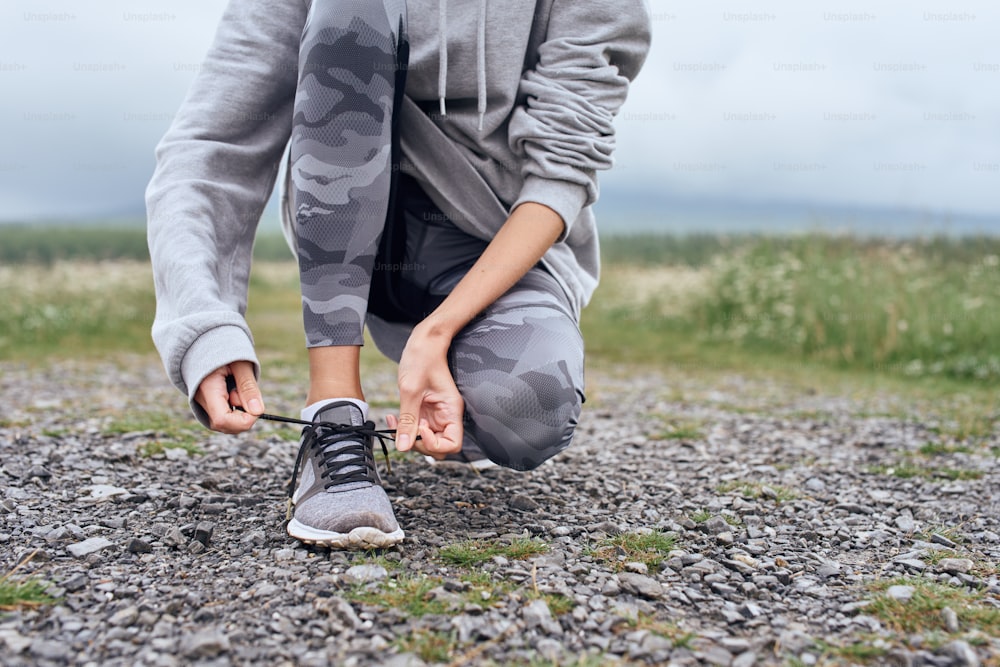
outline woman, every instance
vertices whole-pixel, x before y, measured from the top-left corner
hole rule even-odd
[[[583,398],[583,348],[576,322],[598,279],[598,245],[591,205],[597,197],[596,171],[611,166],[614,118],[649,49],[649,12],[643,0],[509,0],[495,3],[448,0],[231,0],[207,58],[172,126],[157,148],[157,166],[147,192],[149,239],[158,302],[152,335],[170,376],[204,425],[227,434],[248,430],[263,412],[258,363],[245,313],[253,235],[285,154],[287,163],[282,220],[299,259],[310,382],[303,417],[307,421],[292,482],[294,511],[287,532],[301,541],[337,547],[386,547],[404,538],[375,470],[358,360],[365,324],[379,348],[399,362],[400,415],[387,418],[399,449],[529,470],[569,445]]]

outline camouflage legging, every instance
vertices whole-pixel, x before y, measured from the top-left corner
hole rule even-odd
[[[401,2],[349,1],[313,2],[300,47],[300,73],[291,143],[291,194],[299,259],[306,343],[309,347],[362,344],[371,278],[388,207],[391,170],[391,118],[395,84],[396,44],[403,11]],[[536,267],[455,337],[450,353],[451,370],[466,404],[465,433],[495,463],[521,470],[532,469],[570,444],[583,401],[583,342],[565,291],[545,269]],[[447,294],[487,244],[460,231],[418,190],[402,196],[398,205],[406,207],[406,254],[402,270],[409,285],[437,294]],[[379,349],[398,361],[413,323],[391,323],[368,315],[369,328]]]

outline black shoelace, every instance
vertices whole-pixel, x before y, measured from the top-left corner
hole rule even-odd
[[[395,429],[376,430],[374,421],[366,421],[363,425],[340,424],[329,422],[315,422],[265,413],[257,417],[261,419],[304,426],[302,440],[287,489],[288,498],[286,519],[291,520],[293,509],[293,497],[302,462],[309,451],[316,448],[321,456],[321,476],[327,480],[324,488],[328,490],[335,486],[355,482],[378,483],[375,467],[373,448],[365,442],[369,439],[378,439],[382,449],[388,474],[392,473],[386,440],[394,440]],[[343,446],[325,451],[329,445],[349,440],[354,441]],[[355,442],[360,437],[366,441]],[[237,410],[244,411],[241,407],[233,407]]]
[[[302,441],[294,466],[288,489],[289,498],[293,495],[302,462],[307,452],[315,448],[321,456],[322,475],[326,480],[325,489],[353,482],[365,482],[378,483],[375,468],[373,449],[364,442],[351,442],[344,446],[326,451],[331,444],[359,439],[378,439],[382,449],[388,474],[392,473],[386,440],[394,440],[395,429],[376,429],[374,422],[370,420],[361,425],[341,424],[330,422],[315,422],[265,413],[257,417],[261,419],[304,426]]]

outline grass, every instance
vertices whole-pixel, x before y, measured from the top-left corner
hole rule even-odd
[[[917,450],[922,455],[928,457],[941,456],[959,453],[972,453],[974,450],[970,447],[963,445],[952,445],[941,443],[928,442]]]
[[[908,458],[904,458],[899,463],[891,465],[879,465],[871,466],[867,468],[868,473],[892,476],[904,479],[919,478],[929,480],[937,479],[951,481],[980,479],[985,474],[979,470],[945,467],[940,467],[925,465]]]
[[[397,640],[395,644],[401,651],[415,654],[426,663],[437,663],[450,662],[454,656],[457,648],[457,640],[454,632],[449,632],[421,630],[411,632]]]
[[[675,648],[686,648],[690,646],[692,640],[698,637],[696,633],[687,631],[674,623],[661,621],[647,614],[639,613],[636,617],[625,618],[625,625],[630,631],[645,630],[669,640]]]
[[[589,549],[589,555],[606,562],[616,571],[622,571],[626,562],[638,562],[644,564],[651,569],[659,566],[676,544],[676,539],[674,535],[656,531],[647,533],[627,532],[604,539]]]
[[[10,580],[8,575],[0,579],[0,610],[9,611],[31,607],[54,603],[56,599],[47,594],[48,583],[37,579],[17,580]]]
[[[653,435],[650,439],[657,440],[698,440],[703,439],[704,435],[701,429],[702,425],[700,422],[690,421],[684,421],[672,422],[668,421],[668,428]]]
[[[787,238],[653,235],[603,238],[603,281],[581,321],[591,365],[610,367],[621,364],[659,368],[707,379],[732,371],[754,378],[782,379],[790,392],[816,391],[871,396],[894,394],[913,398],[915,409],[956,445],[972,445],[996,431],[1000,400],[991,384],[1000,374],[998,354],[989,342],[1000,338],[1000,292],[991,288],[1000,272],[1000,239],[884,241],[818,236]],[[36,229],[0,228],[0,293],[0,360],[40,362],[81,355],[154,354],[150,333],[155,307],[142,229]],[[280,237],[262,236],[257,243],[247,317],[266,368],[305,367],[296,267]],[[697,424],[669,424],[663,438],[694,438],[701,435]],[[370,344],[362,354],[363,371],[389,367]]]
[[[721,493],[739,492],[743,497],[752,499],[769,498],[778,503],[786,502],[798,498],[799,494],[795,490],[775,484],[766,484],[758,482],[751,482],[736,480],[732,480],[719,485],[716,490]]]
[[[349,600],[371,605],[394,609],[410,617],[420,617],[429,614],[445,614],[448,610],[448,603],[430,596],[430,591],[443,584],[440,579],[416,574],[403,573],[377,587],[360,586],[347,594]]]
[[[508,543],[492,540],[469,540],[443,547],[438,550],[437,558],[446,563],[463,567],[470,567],[490,561],[495,557],[500,556],[513,560],[523,560],[546,553],[549,547],[543,542],[537,539],[517,538]]]
[[[874,595],[869,605],[865,608],[866,612],[880,619],[886,627],[903,634],[930,633],[945,637],[950,637],[940,612],[947,607],[956,612],[960,629],[959,634],[980,633],[990,636],[1000,636],[1000,609],[985,603],[983,593],[944,585],[919,578],[898,578],[872,584]],[[892,585],[912,586],[914,590],[912,598],[905,602],[890,598],[885,591]]]
[[[34,577],[23,578],[14,576],[19,568],[28,563],[36,555],[37,549],[7,573],[0,577],[0,611],[12,611],[25,608],[31,608],[53,603],[58,601],[46,592],[50,583]]]
[[[197,443],[203,439],[202,429],[189,418],[183,419],[168,413],[152,411],[139,413],[130,413],[111,421],[103,430],[105,434],[118,435],[135,432],[154,431],[159,438],[142,444],[138,451],[143,457],[150,457],[162,454],[169,449],[182,449],[192,456],[203,455],[204,451]]]

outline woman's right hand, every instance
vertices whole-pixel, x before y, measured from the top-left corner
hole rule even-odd
[[[228,434],[236,434],[249,430],[264,411],[262,396],[256,381],[252,363],[248,361],[236,361],[228,365],[221,367],[206,376],[196,391],[195,400],[207,413],[210,429]],[[226,381],[230,375],[234,381],[234,388],[230,391]],[[234,406],[241,407],[244,411],[233,410]]]

